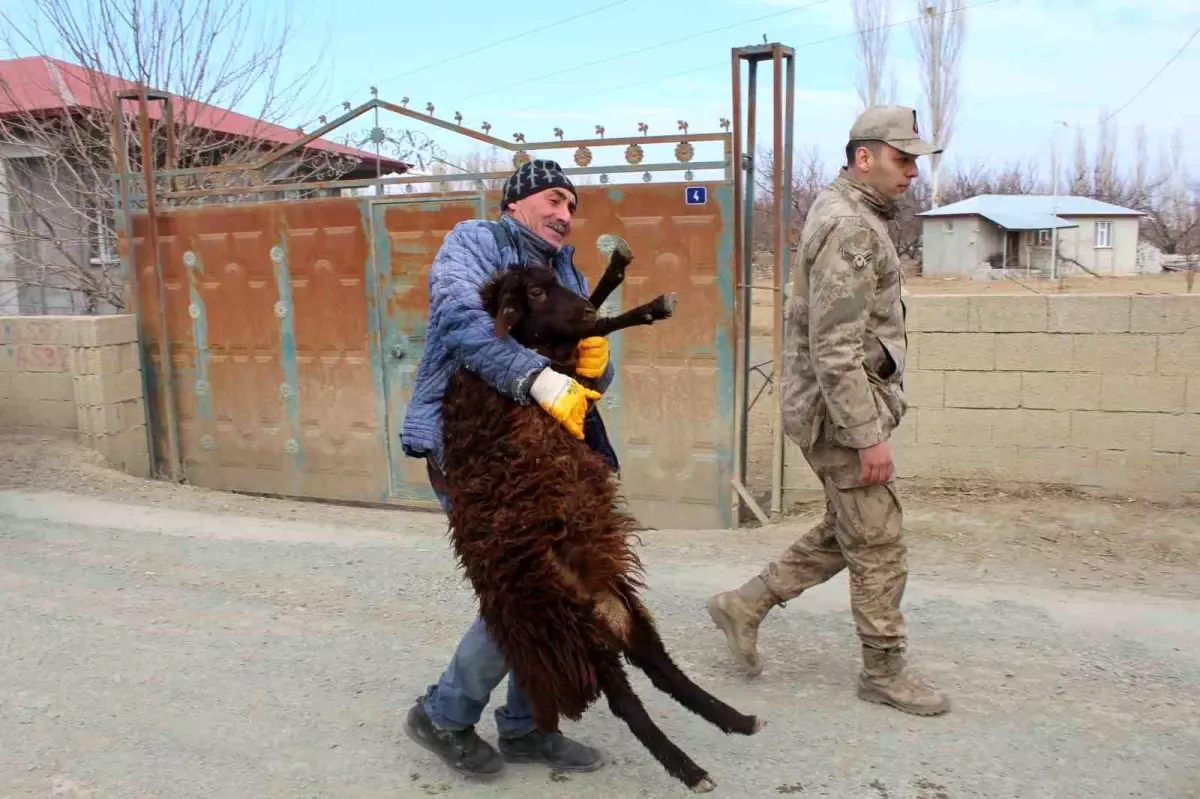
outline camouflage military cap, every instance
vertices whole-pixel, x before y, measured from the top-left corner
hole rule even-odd
[[[944,151],[919,136],[916,109],[904,106],[872,106],[864,111],[856,120],[850,131],[849,141],[882,141],[902,152],[915,156],[938,154]]]

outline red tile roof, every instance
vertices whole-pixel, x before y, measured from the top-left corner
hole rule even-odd
[[[75,110],[109,110],[113,90],[138,88],[132,82],[51,58],[39,57],[0,60],[0,116],[22,113],[52,113]],[[288,144],[303,136],[294,130],[225,109],[176,97],[173,107],[176,115],[186,114],[193,125],[219,133],[279,144]],[[373,153],[317,138],[306,145],[306,149],[356,156],[373,167],[376,157]],[[408,170],[410,165],[393,159],[379,158],[383,171],[400,173]],[[161,115],[159,103],[150,103],[150,117],[157,118]],[[136,103],[131,103],[132,113],[136,113]]]

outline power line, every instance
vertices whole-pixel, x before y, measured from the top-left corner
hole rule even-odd
[[[557,101],[552,105],[523,109],[514,113],[557,108],[561,108],[564,103],[576,101],[615,91],[643,86],[648,84],[722,67],[729,68],[731,62],[727,59],[722,61],[652,78],[644,78],[632,83],[607,88]],[[1002,0],[985,0],[956,10],[952,9],[934,14],[900,21],[865,29],[861,33],[878,31],[950,14],[957,13],[997,3]],[[798,50],[861,35],[859,30],[849,33],[803,43],[792,48]]]
[[[1071,126],[1078,131],[1086,130],[1107,123],[1141,96],[1185,51],[1200,33],[1200,28],[1197,28],[1167,62],[1131,97],[1123,104],[1114,111],[1091,125],[1083,126]]]
[[[397,80],[483,51],[522,38],[598,13],[628,2],[630,0],[616,0],[605,5],[531,29],[449,57],[376,82],[378,84],[387,81]]]
[[[521,32],[457,54],[378,81],[372,81],[377,87],[382,83],[400,79],[492,48],[531,35],[595,14],[626,3],[631,0],[615,0],[613,2]],[[367,88],[372,82],[368,82],[358,86],[351,94],[354,94]],[[343,106],[339,103],[324,114],[325,116]],[[315,123],[317,117],[313,117],[305,124],[310,125]]]
[[[1105,124],[1130,105],[1148,89],[1183,53],[1200,33],[1200,28],[1197,28],[1174,54],[1139,90],[1117,109],[1094,123],[1087,125],[1071,125],[1065,121],[1057,120],[1052,124],[1055,129],[1059,124],[1067,129],[1082,132]],[[1035,151],[1040,154],[1045,147],[1049,146],[1052,159],[1057,157],[1057,151],[1054,130]]]
[[[671,40],[658,43],[617,55],[539,76],[451,100],[452,104],[509,89],[582,69],[607,63],[704,36],[767,19],[811,8],[830,1],[828,0],[816,0],[807,4],[789,8],[779,11]]]

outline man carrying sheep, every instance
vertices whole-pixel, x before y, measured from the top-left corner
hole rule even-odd
[[[948,699],[906,666],[903,656],[908,630],[900,607],[907,577],[906,550],[902,537],[902,509],[895,488],[890,437],[905,413],[904,383],[907,341],[899,259],[886,228],[899,198],[918,175],[917,157],[941,152],[920,137],[914,109],[894,106],[868,108],[850,129],[846,168],[816,199],[804,224],[788,311],[781,397],[783,425],[823,484],[828,506],[823,519],[740,589],[712,596],[707,606],[713,622],[723,631],[732,654],[753,675],[761,669],[756,647],[758,627],[768,611],[848,568],[852,611],[862,648],[863,667],[858,682],[859,697],[918,715],[937,715],[949,709]]]
[[[586,280],[573,264],[573,248],[566,243],[579,199],[573,184],[554,161],[532,160],[519,167],[504,183],[500,221],[471,220],[460,223],[448,234],[431,267],[428,335],[401,436],[406,455],[426,459],[430,479],[444,510],[449,510],[446,479],[442,472],[441,404],[448,381],[458,366],[466,366],[511,400],[524,404],[536,403],[579,439],[583,439],[607,456],[605,438],[594,435],[595,412],[589,413],[587,400],[598,400],[614,378],[607,343],[603,337],[585,339],[579,346],[577,371],[585,377],[597,379],[598,392],[586,389],[573,379],[550,369],[546,358],[508,338],[497,338],[494,323],[482,306],[479,289],[498,270],[537,265],[553,268],[562,284],[583,296],[589,296]],[[492,693],[509,672],[502,653],[478,618],[461,640],[447,669],[407,713],[406,734],[459,772],[476,777],[491,777],[502,771],[505,762],[542,763],[562,771],[592,771],[602,766],[600,753],[555,731],[537,730],[526,694],[510,676],[506,703],[494,712],[499,736],[499,752],[474,732]]]

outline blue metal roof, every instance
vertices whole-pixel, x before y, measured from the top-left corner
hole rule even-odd
[[[1052,214],[1024,212],[1025,213],[999,212],[989,210],[978,214],[1004,229],[1020,231],[1078,227],[1077,223]]]
[[[1085,197],[1074,196],[1026,195],[979,195],[972,198],[917,214],[922,217],[983,216],[1002,228],[1010,230],[1035,230],[1070,227],[1076,227],[1077,223],[1064,218],[1075,216],[1142,216],[1141,212]]]

